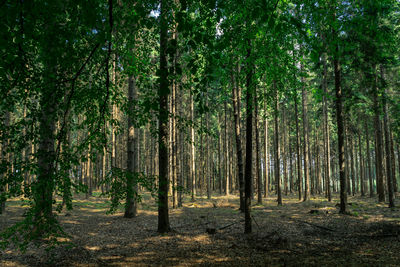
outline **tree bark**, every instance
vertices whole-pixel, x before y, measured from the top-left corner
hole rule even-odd
[[[269,161],[268,142],[268,121],[266,111],[267,111],[266,104],[267,100],[266,99],[266,87],[264,87],[264,158],[265,164],[264,169],[265,167],[264,174],[264,197],[266,198],[269,185]]]
[[[137,212],[137,205],[135,196],[138,192],[138,187],[136,178],[138,157],[137,149],[138,143],[136,135],[136,130],[134,126],[134,120],[133,116],[134,106],[133,107],[134,102],[137,98],[137,94],[135,77],[131,75],[128,79],[128,107],[130,112],[128,115],[128,129],[127,152],[127,168],[128,172],[126,186],[126,203],[124,217],[127,218],[132,218],[136,216]]]
[[[279,95],[274,81],[275,98],[275,114],[274,118],[275,122],[275,180],[277,195],[277,199],[278,205],[282,205],[281,185],[280,176],[280,156],[279,139],[280,135],[279,130]]]
[[[228,171],[229,165],[229,154],[228,135],[228,131],[227,112],[227,102],[225,102],[224,112],[225,120],[224,119],[225,127],[225,138],[224,142],[225,146],[225,195],[228,196],[230,195],[229,184],[229,169]]]
[[[258,195],[257,202],[258,204],[262,204],[262,182],[261,171],[260,150],[259,134],[258,119],[258,115],[259,117],[258,108],[257,93],[255,92],[254,96],[255,116],[255,127],[256,141],[255,139],[256,147],[256,166],[257,186],[257,191]]]
[[[160,17],[160,81],[158,93],[159,109],[159,127],[158,131],[159,153],[159,169],[158,214],[158,232],[163,233],[170,231],[168,208],[168,149],[168,122],[169,118],[168,113],[168,105],[167,103],[169,91],[168,72],[167,56],[168,28],[168,11],[170,7],[167,0],[161,0],[160,5],[161,10]]]
[[[370,151],[369,132],[368,125],[367,127],[367,122],[365,122],[366,141],[367,151],[367,156],[366,154],[367,159],[368,169],[369,185],[370,197],[373,197],[374,195],[374,189],[373,182],[372,169]]]
[[[365,173],[364,169],[365,169],[364,163],[362,155],[362,147],[361,134],[362,133],[358,132],[358,137],[359,151],[360,171],[360,186],[361,196],[365,196]]]
[[[383,175],[383,154],[382,150],[383,148],[382,139],[382,135],[380,117],[380,106],[378,97],[377,78],[376,73],[373,82],[373,86],[374,114],[375,137],[376,143],[375,163],[376,165],[376,179],[377,183],[378,195],[379,202],[385,202],[385,195]],[[377,67],[373,66],[374,73]]]
[[[305,201],[309,200],[310,190],[310,179],[308,167],[309,163],[309,153],[308,149],[309,139],[308,125],[307,108],[307,93],[305,89],[305,84],[304,77],[301,78],[302,82],[302,98],[303,120],[303,133],[304,155],[304,168],[305,182],[304,197],[303,201]],[[301,70],[303,70],[303,66],[301,64]]]
[[[192,93],[191,95],[191,104],[190,102],[191,108],[190,106],[191,112],[191,120],[193,125],[191,127],[191,198],[193,202],[195,200],[196,190],[196,167],[195,148],[195,139],[194,120],[194,101]]]
[[[388,109],[386,97],[387,93],[385,89],[385,93],[383,97],[383,101],[384,123],[385,144],[386,156],[386,173],[388,189],[389,203],[389,208],[395,208],[394,195],[392,172],[391,148],[390,141],[391,141],[390,134],[389,122]],[[382,79],[384,80],[383,72],[383,68],[381,66],[381,71]]]
[[[297,164],[297,173],[299,200],[303,199],[302,198],[302,173],[301,168],[302,162],[300,148],[300,130],[299,123],[298,104],[298,98],[296,94],[295,96],[295,108],[296,128],[296,144]]]
[[[252,66],[248,61],[247,65],[246,86],[246,148],[246,153],[245,174],[244,178],[245,182],[245,204],[244,208],[245,218],[245,230],[244,232],[248,234],[252,232],[251,209],[251,194],[252,172],[252,134],[253,112],[253,101],[252,95],[253,91],[252,76]],[[251,53],[251,42],[248,38],[247,60],[249,60]]]
[[[336,105],[337,124],[338,130],[338,143],[339,165],[340,187],[340,210],[339,212],[343,214],[347,213],[347,199],[346,188],[347,190],[345,171],[345,158],[344,143],[345,139],[344,130],[344,119],[342,99],[341,73],[341,68],[340,63],[338,57],[339,49],[337,44],[336,47],[336,54],[334,57],[333,63],[335,80]]]
[[[231,73],[232,91],[233,109],[234,113],[235,135],[236,144],[236,148],[238,172],[239,189],[240,203],[240,209],[243,213],[244,209],[244,186],[243,161],[242,142],[240,134],[241,133],[240,120],[240,110],[241,106],[240,102],[241,98],[241,92],[240,85],[235,82],[233,72]]]
[[[322,84],[323,88],[323,105],[324,127],[324,148],[325,170],[326,196],[328,199],[328,201],[331,201],[330,176],[331,176],[330,169],[330,146],[329,125],[327,101],[327,97],[328,93],[327,88],[328,87],[327,82],[328,69],[326,59],[326,54],[324,53],[322,57],[323,69],[323,80]]]

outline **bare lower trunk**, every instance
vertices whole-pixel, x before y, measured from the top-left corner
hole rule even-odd
[[[236,148],[238,172],[239,189],[240,201],[240,209],[243,213],[244,209],[244,182],[243,177],[244,179],[243,168],[243,158],[242,145],[240,133],[241,132],[240,121],[240,113],[241,103],[240,105],[241,94],[240,85],[237,83],[235,83],[233,73],[231,74],[232,88],[232,92],[233,108],[234,114],[235,132]]]
[[[158,232],[162,233],[170,231],[168,208],[168,149],[168,106],[167,102],[169,90],[167,57],[168,25],[168,11],[169,7],[166,0],[161,0],[160,27],[161,27],[160,36],[160,83],[158,92],[159,108],[159,126],[158,130],[159,154],[159,184],[158,199],[159,197],[158,206]]]
[[[338,128],[338,143],[339,165],[340,187],[340,213],[347,213],[347,197],[346,190],[347,188],[345,170],[345,157],[344,144],[345,138],[344,131],[344,118],[342,102],[341,72],[341,67],[338,58],[337,54],[333,61],[334,69],[335,81],[336,103],[337,126]],[[338,46],[336,46],[336,53],[338,53]]]
[[[385,139],[386,161],[386,173],[388,189],[389,203],[389,208],[393,208],[395,207],[394,196],[392,172],[391,148],[390,141],[391,141],[390,134],[389,121],[388,112],[388,108],[386,98],[386,91],[383,97],[384,121],[384,129]],[[382,77],[384,80],[383,73],[383,69],[381,66],[381,71]]]
[[[281,185],[280,178],[280,158],[279,137],[280,136],[279,129],[279,96],[277,91],[275,87],[275,82],[274,80],[275,98],[275,149],[275,180],[277,195],[277,199],[278,205],[282,205]]]
[[[255,116],[255,127],[256,141],[255,139],[256,147],[256,166],[257,186],[257,191],[258,195],[257,202],[258,204],[262,204],[262,183],[261,170],[260,151],[259,133],[258,122],[258,107],[257,96],[255,92],[254,96]]]
[[[124,217],[127,218],[132,218],[136,216],[137,212],[137,207],[135,195],[137,194],[138,188],[137,183],[135,180],[135,176],[137,172],[137,166],[138,156],[137,149],[138,143],[136,134],[136,130],[134,126],[134,121],[133,114],[134,106],[133,108],[134,101],[137,97],[135,77],[129,75],[128,84],[128,94],[129,108],[130,112],[128,115],[128,129],[127,152],[127,167],[128,173],[127,177],[126,202]]]
[[[251,195],[252,173],[252,134],[253,112],[253,103],[252,92],[253,94],[252,86],[253,88],[252,79],[252,67],[250,63],[247,64],[246,91],[246,159],[244,181],[245,179],[245,203],[244,207],[245,219],[245,233],[252,233],[251,212]],[[248,42],[249,46],[247,50],[247,59],[250,59],[251,50],[250,46],[251,42],[249,39]]]
[[[309,199],[310,193],[310,179],[308,167],[309,163],[309,153],[308,149],[309,139],[308,127],[307,106],[307,93],[305,89],[305,84],[303,76],[302,78],[302,98],[303,120],[303,136],[304,158],[304,170],[305,180],[304,197],[303,201],[307,201]]]
[[[297,102],[298,102],[297,94],[295,97],[295,109],[296,129],[296,145],[297,165],[297,173],[299,200],[303,199],[302,198],[302,180],[301,161],[302,163],[300,148],[300,132],[299,121],[298,106]]]

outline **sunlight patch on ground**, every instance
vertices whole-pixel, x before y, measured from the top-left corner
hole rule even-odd
[[[81,223],[75,220],[63,220],[63,223],[72,224],[76,225],[80,225]]]
[[[4,261],[0,260],[0,266],[5,267],[24,267],[29,265],[26,265],[18,263],[11,261]]]
[[[101,249],[99,246],[85,246],[84,248],[91,251],[97,251]]]
[[[143,262],[145,261],[153,258],[155,254],[154,252],[143,252],[135,256],[131,257],[126,257],[125,260],[129,262]]]
[[[104,260],[119,260],[123,258],[122,256],[112,255],[114,256],[103,256],[99,257],[99,259]]]

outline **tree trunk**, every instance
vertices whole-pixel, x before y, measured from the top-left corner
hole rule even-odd
[[[225,102],[224,113],[225,118],[224,122],[225,128],[225,138],[224,142],[225,146],[225,195],[228,196],[229,196],[230,192],[229,189],[229,173],[228,169],[229,165],[229,152],[228,137],[228,133],[227,114],[227,102]]]
[[[341,73],[341,68],[338,56],[339,48],[336,44],[336,54],[334,57],[333,63],[335,80],[336,105],[337,124],[338,130],[338,143],[339,165],[340,187],[340,210],[339,212],[343,214],[347,213],[347,200],[346,187],[345,164],[345,158],[344,143],[345,139],[344,130],[344,119],[342,99]]]
[[[136,175],[137,171],[137,163],[138,159],[137,148],[138,143],[136,135],[136,130],[134,126],[134,120],[133,116],[134,106],[133,107],[134,102],[137,98],[136,83],[134,76],[129,76],[128,81],[128,102],[130,114],[129,112],[128,117],[128,129],[127,152],[127,168],[128,172],[126,186],[127,186],[126,193],[126,203],[124,217],[127,218],[132,218],[136,216],[137,212],[137,206],[135,196],[138,191],[138,186],[135,180]]]
[[[0,175],[0,214],[3,214],[5,211],[7,197],[5,196],[6,190],[6,181],[8,174],[9,176],[8,170],[7,172],[8,168],[7,166],[7,170],[1,174]],[[8,138],[7,140],[1,140],[3,141],[0,145],[1,145],[1,149],[0,160],[9,163],[9,154],[7,151],[9,143],[9,142]],[[4,125],[7,129],[9,125],[10,119],[10,115],[8,111],[6,111],[4,117]]]
[[[302,98],[303,120],[303,128],[304,160],[304,168],[305,182],[304,197],[303,201],[307,201],[309,199],[310,191],[310,179],[308,167],[309,163],[309,153],[308,149],[309,139],[307,111],[307,93],[305,89],[305,84],[304,77],[301,78],[302,82]],[[303,67],[301,64],[301,69],[303,69]]]
[[[34,200],[35,204],[34,209],[34,220],[40,228],[53,219],[52,206],[53,201],[54,179],[55,166],[54,165],[56,156],[55,153],[55,132],[57,119],[55,117],[57,100],[55,99],[55,95],[52,89],[46,88],[43,93],[40,102],[39,138],[39,147],[37,156],[38,158],[38,173],[37,180],[33,187],[34,195]],[[42,228],[38,234],[41,235]]]
[[[366,154],[367,159],[368,169],[369,185],[370,197],[373,197],[374,195],[374,189],[373,182],[372,169],[370,151],[369,133],[369,129],[367,125],[367,122],[365,122],[366,141],[367,149],[367,156]]]
[[[252,233],[251,210],[251,195],[252,173],[252,134],[253,112],[253,101],[252,95],[253,91],[252,76],[252,66],[248,61],[247,65],[246,86],[246,148],[246,153],[245,174],[244,178],[245,182],[245,204],[244,208],[245,214],[245,233]],[[247,59],[249,59],[251,54],[251,41],[248,39]]]
[[[240,204],[240,209],[243,213],[244,209],[244,182],[243,177],[244,179],[243,172],[243,157],[241,137],[240,132],[241,134],[240,119],[240,110],[241,106],[240,102],[241,98],[241,89],[239,84],[234,82],[233,72],[231,73],[232,91],[233,108],[234,114],[235,131],[236,149],[237,159],[239,188]]]
[[[168,105],[167,103],[169,91],[168,72],[167,56],[168,40],[168,11],[170,7],[167,3],[170,2],[167,0],[161,0],[160,9],[161,7],[160,20],[160,83],[158,92],[159,108],[159,127],[158,131],[159,153],[159,175],[158,208],[158,232],[163,233],[170,231],[168,208],[168,148],[168,122],[169,118],[168,113]]]
[[[391,150],[392,168],[392,172],[393,190],[394,192],[398,192],[398,186],[396,176],[396,162],[394,150],[394,144],[393,135],[393,131],[390,132],[391,146]]]
[[[283,168],[284,180],[283,178],[284,184],[284,193],[286,197],[288,193],[288,181],[287,162],[287,152],[286,148],[287,144],[286,135],[286,110],[284,105],[282,108],[282,149],[281,149],[283,164]]]
[[[328,70],[326,60],[326,54],[324,53],[322,58],[323,68],[323,82],[322,84],[324,93],[323,94],[323,104],[324,126],[324,150],[325,166],[325,170],[326,196],[328,199],[328,201],[331,201],[330,176],[331,176],[330,169],[330,143],[329,128],[328,109],[327,104],[328,106],[327,99],[328,92],[327,89],[328,85],[327,84],[327,80]]]
[[[296,129],[296,145],[297,165],[297,173],[299,200],[303,199],[302,198],[302,173],[301,168],[302,162],[300,150],[300,130],[299,123],[298,104],[298,98],[296,94],[295,96],[295,109]]]
[[[194,120],[194,102],[193,95],[191,95],[191,120],[193,124],[191,127],[191,198],[193,202],[195,200],[196,190],[196,169],[195,140]]]
[[[256,166],[257,186],[257,191],[258,195],[257,202],[258,204],[262,204],[262,183],[261,170],[260,151],[259,133],[258,120],[259,113],[258,110],[258,106],[257,95],[255,91],[254,97],[255,115],[255,127],[256,141],[255,139],[256,145]]]
[[[373,83],[374,105],[374,114],[375,112],[374,121],[375,130],[376,148],[375,158],[376,170],[376,176],[378,195],[379,202],[385,202],[385,195],[383,175],[383,152],[382,135],[380,117],[380,107],[378,97],[377,79],[376,74]],[[376,67],[374,65],[373,70],[376,71]]]
[[[385,93],[383,97],[383,101],[384,125],[385,142],[386,158],[386,173],[388,189],[389,203],[389,208],[393,208],[395,207],[394,196],[392,172],[391,148],[390,141],[390,130],[389,125],[388,108],[386,99],[386,95],[387,93],[385,89]],[[383,70],[382,65],[381,67],[381,72],[382,78],[384,81]]]
[[[275,128],[275,182],[277,194],[277,199],[278,205],[282,205],[281,185],[280,178],[280,154],[279,141],[280,137],[279,128],[279,96],[278,92],[276,88],[275,81],[274,82],[275,98]]]
[[[355,158],[354,151],[353,137],[350,133],[349,136],[349,141],[350,157],[351,175],[351,184],[352,182],[351,190],[352,196],[355,196],[356,177],[355,176],[355,161],[354,156]]]

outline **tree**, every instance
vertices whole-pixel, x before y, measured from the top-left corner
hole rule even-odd
[[[167,151],[168,144],[168,122],[169,118],[168,113],[168,107],[167,103],[169,91],[167,56],[168,41],[167,37],[168,31],[168,15],[171,5],[169,0],[160,0],[160,48],[159,87],[158,91],[159,111],[158,141],[159,143],[159,187],[158,196],[159,200],[158,207],[158,232],[163,233],[170,231],[168,207],[168,149]]]

